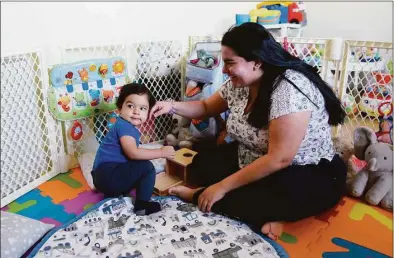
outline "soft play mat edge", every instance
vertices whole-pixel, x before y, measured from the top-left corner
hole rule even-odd
[[[60,226],[54,228],[48,232],[34,248],[31,252],[27,257],[28,258],[33,258],[47,241],[52,236],[58,231],[63,228],[65,228],[69,226],[80,219],[88,213],[96,209],[106,202],[112,199],[117,199],[115,198],[106,198],[92,206],[87,209],[80,214],[73,218],[68,222],[63,224]],[[261,233],[259,232],[254,232],[261,237],[270,244],[271,244],[277,253],[281,258],[288,258],[290,257],[284,248],[279,244],[275,241],[267,237]],[[151,200],[157,200],[167,198],[175,198],[179,200],[179,201],[183,201],[182,200],[174,196],[155,196],[151,198],[153,199]]]

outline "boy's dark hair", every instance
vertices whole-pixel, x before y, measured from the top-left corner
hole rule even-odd
[[[157,102],[153,96],[147,87],[146,88],[143,84],[135,83],[128,83],[130,84],[125,84],[122,88],[119,94],[119,96],[117,100],[116,105],[119,109],[121,109],[124,102],[127,97],[132,94],[143,95],[148,95],[149,109]]]

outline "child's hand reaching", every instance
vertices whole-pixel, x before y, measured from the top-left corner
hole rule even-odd
[[[173,147],[174,146],[164,146],[162,147],[161,148],[162,157],[164,158],[173,159],[175,155],[175,151]]]

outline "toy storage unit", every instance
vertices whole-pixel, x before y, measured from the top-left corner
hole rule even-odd
[[[220,42],[198,42],[190,55],[187,62],[186,67],[186,75],[189,79],[200,82],[207,83],[212,83],[220,72],[221,62],[222,62],[221,57],[220,50],[221,52],[221,46]],[[192,60],[197,59],[197,50],[204,50],[214,55],[219,62],[211,68],[200,67],[190,62]]]
[[[224,77],[222,73],[223,62],[221,59],[221,44],[219,40],[206,39],[202,39],[191,44],[191,48],[187,61],[185,74],[186,80],[186,85],[183,100],[186,101],[200,100],[205,99],[213,95],[220,87],[224,81]],[[200,120],[194,119],[192,120],[189,128],[192,135],[197,141],[202,138],[212,138],[217,136],[218,132],[217,118],[211,117],[204,120]],[[216,62],[210,68],[199,66],[199,63],[192,63],[193,59],[195,61],[199,59],[198,56],[199,51],[203,51],[209,55],[214,57]],[[193,82],[197,85],[191,91],[189,82]]]

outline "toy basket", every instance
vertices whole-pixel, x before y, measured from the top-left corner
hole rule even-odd
[[[221,57],[221,44],[218,40],[214,42],[197,42],[193,50],[188,59],[186,69],[186,77],[192,80],[205,83],[212,83],[216,77],[217,73],[220,72],[222,62]],[[197,60],[197,50],[204,50],[212,55],[216,58],[217,62],[210,68],[203,67],[193,64],[190,60]]]

